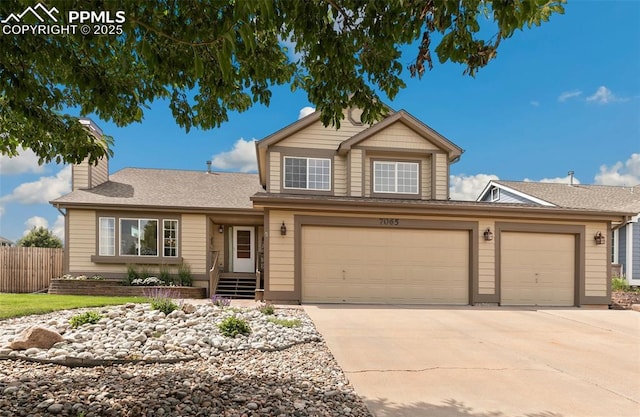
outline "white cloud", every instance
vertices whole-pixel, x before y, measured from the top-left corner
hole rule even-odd
[[[233,170],[243,172],[255,172],[257,169],[257,164],[255,144],[255,139],[247,140],[240,138],[234,145],[232,150],[227,152],[222,152],[213,156],[212,161],[212,165],[216,168],[224,170]]]
[[[34,228],[38,228],[42,227],[46,229],[48,229],[48,220],[40,216],[33,216],[26,220],[24,224],[25,224],[26,228],[23,233],[24,237],[25,236]]]
[[[573,91],[568,91],[561,93],[557,100],[560,102],[564,102],[568,100],[569,99],[577,97],[581,95],[583,91],[577,90],[571,90]]]
[[[616,162],[613,166],[609,167],[603,164],[600,168],[600,173],[595,176],[595,180],[596,184],[606,185],[627,186],[631,186],[640,185],[640,153],[634,153],[624,163],[620,161]]]
[[[15,188],[11,194],[1,197],[0,202],[15,201],[24,204],[35,204],[46,203],[71,191],[71,166],[66,166],[59,171],[56,176],[42,177],[38,180],[33,182],[24,183]]]
[[[484,188],[490,180],[496,180],[500,179],[496,175],[488,174],[480,174],[470,176],[460,175],[450,175],[450,196],[452,200],[475,201]]]
[[[307,106],[308,107],[304,107],[299,111],[298,120],[303,118],[312,113],[315,112],[315,108]]]
[[[5,211],[5,208],[2,206],[0,206],[0,218],[1,218]]]
[[[530,104],[535,107],[539,107],[540,103],[538,101],[532,100],[534,101],[530,101]]]
[[[572,181],[569,175],[568,175],[564,177],[545,178],[538,180],[534,180],[527,178],[526,178],[522,181],[526,182],[531,182],[552,183],[557,183],[568,184]],[[579,184],[581,183],[579,179],[578,178],[574,176],[573,180],[573,184]]]
[[[26,150],[20,147],[18,156],[10,157],[6,155],[0,155],[0,174],[4,175],[28,173],[38,173],[43,172],[44,166],[38,164],[38,158],[34,152],[30,149]]]
[[[594,102],[600,104],[605,104],[622,101],[627,101],[628,99],[615,96],[611,90],[604,86],[600,86],[594,94],[590,96],[585,99],[589,102]]]
[[[65,233],[65,217],[62,215],[58,215],[58,216],[51,229],[52,233],[56,236],[59,237],[64,243]]]

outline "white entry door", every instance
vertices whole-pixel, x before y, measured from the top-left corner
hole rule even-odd
[[[233,226],[233,272],[255,272],[255,259],[254,255],[255,251],[254,240],[254,227]]]

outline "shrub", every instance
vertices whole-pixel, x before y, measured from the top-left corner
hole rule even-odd
[[[619,277],[615,277],[613,278],[612,279],[612,290],[615,291],[628,291],[631,289],[630,286],[625,278]]]
[[[224,336],[233,338],[239,335],[248,335],[252,332],[247,322],[241,318],[235,316],[231,316],[224,319],[218,326],[219,329]]]
[[[266,304],[264,305],[263,305],[258,308],[261,313],[265,315],[272,315],[275,313],[275,309],[272,304]]]
[[[72,328],[76,328],[81,326],[85,324],[96,324],[102,317],[102,315],[96,312],[92,311],[88,311],[84,313],[78,314],[72,317],[69,322]]]
[[[216,295],[212,295],[211,300],[213,305],[219,307],[226,307],[230,306],[231,302],[231,298],[226,298],[222,296]]]
[[[168,266],[164,264],[160,265],[158,277],[163,283],[163,285],[169,285],[173,284],[173,276],[171,275],[169,266]]]
[[[132,285],[145,286],[157,286],[164,285],[163,281],[156,277],[149,277],[142,279],[143,278],[134,279],[131,283]]]
[[[127,273],[125,279],[125,285],[133,285],[133,281],[140,278],[136,265],[128,264],[127,267]]]
[[[173,311],[180,308],[174,301],[173,303],[172,291],[160,288],[155,288],[153,289],[145,290],[144,294],[149,300],[152,309],[162,311],[166,316]]]
[[[297,327],[301,326],[301,321],[298,319],[284,319],[275,317],[271,317],[267,320],[270,322],[280,326],[290,328]]]
[[[193,282],[193,277],[190,266],[186,263],[183,263],[178,266],[178,284],[182,286],[192,286]]]

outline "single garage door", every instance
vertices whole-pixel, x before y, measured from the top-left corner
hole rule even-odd
[[[302,298],[304,302],[353,303],[436,304],[469,304],[469,231],[460,231],[311,226],[303,226],[302,231]]]
[[[575,236],[567,234],[503,232],[501,236],[501,305],[508,305],[574,306],[575,264]]]

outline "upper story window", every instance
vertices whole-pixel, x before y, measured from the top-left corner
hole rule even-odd
[[[331,159],[316,158],[284,157],[284,188],[291,189],[317,190],[326,191],[331,190]]]
[[[374,161],[373,167],[374,173],[374,193],[418,194],[418,171],[418,163],[410,162],[398,162]]]
[[[500,189],[496,187],[495,187],[491,189],[490,194],[490,201],[493,202],[498,201],[500,198]]]

